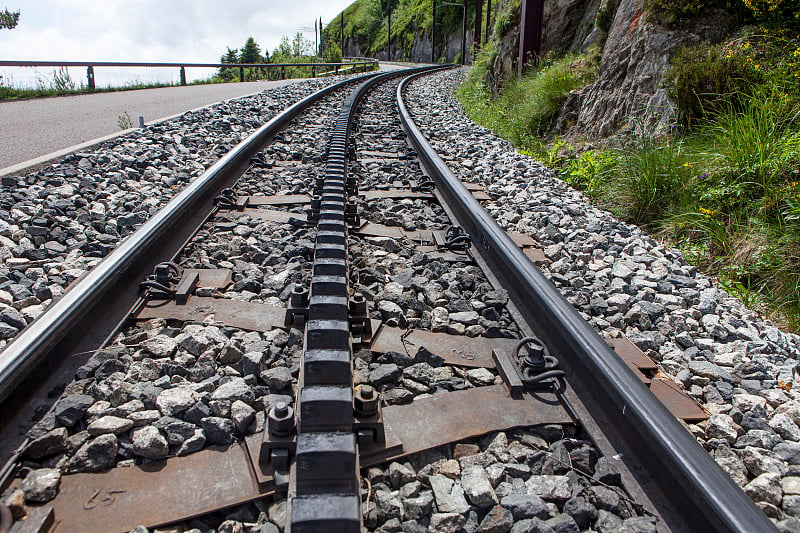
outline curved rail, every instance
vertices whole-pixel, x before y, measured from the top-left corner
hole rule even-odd
[[[520,250],[491,216],[473,197],[426,140],[414,122],[402,98],[405,87],[417,75],[404,79],[398,88],[397,101],[403,126],[425,169],[436,180],[437,191],[449,205],[458,220],[476,244],[474,248],[505,286],[516,288],[510,297],[532,329],[556,351],[567,368],[568,379],[580,381],[582,389],[590,392],[594,404],[603,410],[600,416],[606,418],[605,428],[618,434],[614,441],[626,443],[625,457],[636,462],[631,469],[636,471],[661,493],[652,499],[662,515],[682,531],[767,531],[775,529],[767,517],[716,463],[676,419],[653,395],[549,281]]]
[[[42,315],[16,336],[0,353],[0,402],[4,401],[16,387],[72,329],[92,313],[100,314],[98,304],[129,272],[132,265],[152,255],[155,242],[162,240],[178,227],[186,213],[194,212],[217,190],[220,181],[249,160],[264,143],[301,112],[325,96],[344,86],[376,75],[369,74],[357,78],[334,84],[308,96],[274,117],[217,162],[189,185],[82,278],[57,301],[52,304]]]

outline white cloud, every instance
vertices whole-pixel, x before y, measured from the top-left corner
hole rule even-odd
[[[10,10],[21,10],[20,24],[13,30],[0,30],[0,58],[7,60],[68,61],[98,61],[217,62],[227,47],[240,48],[251,35],[263,49],[274,50],[283,35],[291,36],[302,27],[311,27],[320,16],[326,24],[353,0],[291,0],[287,1],[215,0],[27,0],[15,6],[12,0],[5,6]],[[4,69],[0,73],[11,79],[25,79],[31,69]],[[312,31],[305,36],[313,42]]]

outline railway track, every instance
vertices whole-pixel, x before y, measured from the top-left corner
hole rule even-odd
[[[335,86],[341,105],[319,104],[311,113],[324,118],[281,131],[296,113],[285,111],[209,169],[0,352],[0,392],[19,408],[32,401],[19,389],[33,382],[28,371],[65,353],[90,353],[52,379],[77,376],[19,449],[5,473],[17,491],[14,513],[28,512],[27,527],[59,531],[120,531],[178,523],[221,530],[286,530],[479,531],[675,530],[764,531],[773,525],[712,460],[675,417],[694,422],[705,415],[687,398],[646,375],[652,364],[630,344],[607,345],[533,266],[544,257],[528,237],[504,233],[479,204],[491,198],[479,187],[462,185],[420,134],[402,101],[404,83],[390,75],[368,78],[358,88]],[[19,422],[6,414],[5,432]],[[38,399],[54,385],[39,385]],[[318,93],[297,109],[322,99]]]

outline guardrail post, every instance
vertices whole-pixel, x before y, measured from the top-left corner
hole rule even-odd
[[[316,69],[314,65],[312,65],[311,70],[312,79],[316,77]]]
[[[88,66],[87,69],[87,80],[88,88],[91,90],[95,90],[95,80],[94,75],[93,66]]]
[[[244,82],[245,81],[244,74],[244,67],[239,67],[239,74],[240,82]]]
[[[335,68],[335,74],[338,75],[339,73],[339,65],[336,65]]]
[[[285,79],[285,67],[283,66],[281,66],[281,78],[282,80]]]
[[[185,86],[186,84],[186,79],[185,68],[186,67],[182,66],[180,68],[180,81],[181,85]]]

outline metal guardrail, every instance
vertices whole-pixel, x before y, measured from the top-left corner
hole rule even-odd
[[[0,67],[87,67],[87,85],[90,90],[96,89],[94,67],[136,67],[141,68],[176,67],[180,68],[180,85],[186,85],[186,68],[230,68],[239,70],[239,81],[244,83],[244,68],[280,69],[280,79],[285,79],[286,67],[311,67],[311,77],[316,77],[317,68],[326,68],[338,75],[340,69],[347,69],[351,70],[361,67],[366,69],[377,64],[379,60],[368,58],[358,58],[361,60],[336,63],[251,63],[244,64],[234,63],[196,63],[174,62],[104,62],[100,61],[90,62],[54,61],[0,61]]]
[[[767,517],[731,479],[680,423],[631,371],[543,274],[539,271],[452,172],[427,141],[415,124],[402,98],[404,88],[416,75],[405,79],[398,87],[397,102],[403,126],[426,171],[436,182],[436,190],[451,208],[456,220],[467,232],[475,244],[474,249],[504,286],[516,288],[510,298],[529,326],[558,356],[570,379],[579,381],[580,389],[605,432],[613,432],[623,461],[634,466],[639,473],[637,480],[658,492],[652,498],[661,515],[675,531],[775,531],[774,527]]]

